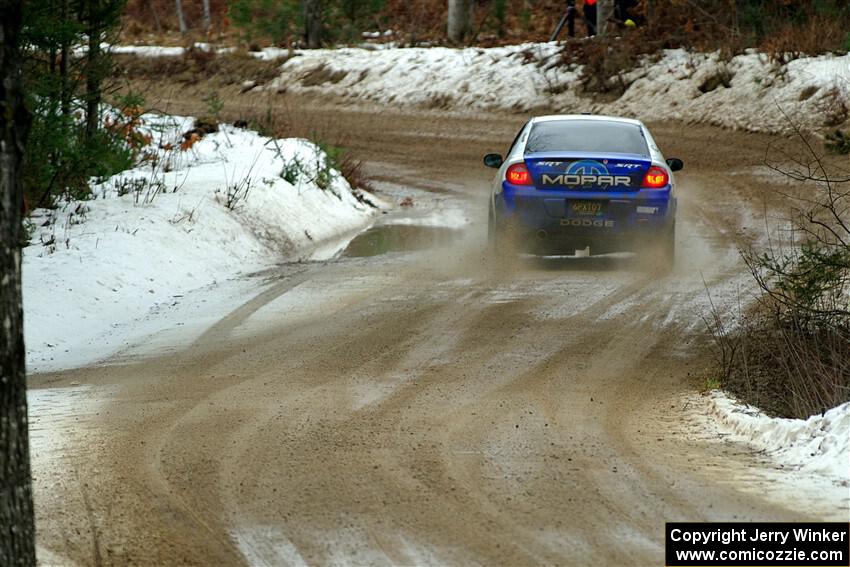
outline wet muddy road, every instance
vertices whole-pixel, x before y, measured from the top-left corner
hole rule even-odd
[[[735,246],[758,222],[770,181],[752,171],[762,158],[764,138],[683,125],[658,125],[654,130],[665,154],[682,158],[677,268],[670,275],[655,274],[629,258],[521,259],[509,270],[493,272],[482,262],[486,193],[491,172],[479,165],[484,151],[503,151],[524,119],[520,116],[455,118],[432,114],[348,111],[328,106],[304,109],[305,119],[330,125],[365,160],[385,199],[398,202],[409,196],[414,205],[384,216],[383,223],[405,223],[409,228],[377,228],[352,243],[347,252],[331,262],[288,264],[255,276],[258,293],[187,345],[176,334],[170,352],[142,355],[129,350],[115,364],[32,378],[33,388],[78,388],[80,403],[59,418],[32,416],[39,428],[62,427],[63,441],[46,455],[35,455],[39,544],[55,555],[87,565],[502,564],[662,564],[664,522],[680,520],[797,520],[813,516],[802,507],[764,498],[771,485],[756,474],[746,450],[706,439],[694,427],[682,394],[698,390],[708,376],[709,356],[701,317],[707,310],[706,285],[721,305],[734,305],[742,271]],[[450,218],[470,221],[458,231],[411,227]]]

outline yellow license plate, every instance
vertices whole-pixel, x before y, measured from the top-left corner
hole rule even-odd
[[[593,201],[578,201],[574,202],[571,202],[570,207],[571,212],[575,215],[588,216],[597,216],[601,214],[603,210],[603,205],[601,202]]]

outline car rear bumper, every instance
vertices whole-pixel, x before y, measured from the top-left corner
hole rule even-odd
[[[647,244],[669,235],[675,221],[676,201],[670,189],[608,193],[540,191],[532,188],[504,192],[494,197],[494,218],[502,230],[509,226],[520,247],[538,253],[567,253],[590,246],[595,253],[636,250]]]

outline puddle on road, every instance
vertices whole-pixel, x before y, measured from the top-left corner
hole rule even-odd
[[[415,225],[384,225],[370,229],[359,235],[351,241],[343,253],[343,257],[367,257],[379,255],[391,252],[424,250],[448,245],[462,237],[463,231],[451,228]]]

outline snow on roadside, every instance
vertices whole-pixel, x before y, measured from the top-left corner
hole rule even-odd
[[[269,88],[290,90],[294,92],[321,92],[333,95],[388,104],[423,106],[437,108],[504,108],[522,110],[546,105],[549,101],[545,91],[548,84],[556,84],[575,77],[577,73],[560,68],[547,70],[547,66],[557,55],[560,48],[552,44],[524,44],[504,47],[459,49],[442,47],[370,50],[359,48],[296,51],[297,56],[288,59],[281,67],[282,75],[270,84]]]
[[[742,445],[750,450],[758,463],[755,469],[728,472],[729,481],[739,477],[744,481],[740,486],[761,486],[759,494],[786,507],[792,506],[804,512],[816,514],[824,519],[847,520],[850,513],[850,402],[805,420],[774,418],[765,415],[755,408],[738,402],[723,391],[716,391],[705,397],[690,396],[689,400],[695,408],[701,408],[692,414],[699,431],[708,434],[709,439]],[[754,476],[766,480],[767,484],[751,482]]]
[[[83,365],[106,357],[144,330],[150,333],[150,313],[165,310],[202,287],[208,302],[215,304],[217,287],[233,295],[234,285],[225,283],[289,257],[294,259],[341,235],[362,229],[373,222],[375,209],[360,201],[357,194],[337,172],[328,172],[323,190],[316,184],[325,156],[316,145],[301,139],[272,140],[254,132],[223,125],[219,132],[208,134],[186,150],[179,149],[183,134],[194,126],[192,118],[145,115],[145,129],[152,137],[157,159],[117,175],[94,187],[92,200],[68,202],[55,210],[38,210],[31,217],[37,228],[24,254],[23,269],[28,362],[31,372],[49,371]],[[291,183],[281,178],[286,165]]]
[[[624,76],[631,84],[622,97],[612,102],[601,102],[597,96],[577,92],[581,67],[558,64],[560,47],[551,42],[491,48],[401,48],[374,50],[355,48],[298,51],[281,66],[281,76],[267,88],[305,93],[320,93],[384,104],[411,105],[445,109],[502,109],[520,111],[543,109],[565,112],[589,111],[599,113],[631,115],[647,121],[680,120],[755,131],[776,132],[788,129],[786,120],[779,108],[808,126],[819,127],[831,117],[850,88],[850,55],[800,58],[780,67],[753,50],[723,62],[717,53],[694,53],[681,49],[665,51],[657,61],[648,60]]]
[[[754,407],[742,404],[722,392],[713,392],[709,399],[710,413],[736,438],[771,456],[777,463],[806,473],[819,474],[845,484],[850,483],[850,401],[819,415],[813,416],[806,420],[768,417]]]
[[[850,54],[803,57],[781,65],[753,49],[724,61],[718,53],[698,53],[680,49],[665,50],[657,57],[649,57],[622,77],[629,86],[619,99],[607,102],[594,93],[580,93],[581,66],[560,63],[561,46],[556,43],[527,43],[493,48],[416,47],[412,48],[363,46],[312,50],[263,49],[250,55],[265,60],[282,59],[281,75],[264,88],[298,93],[321,94],[388,105],[413,106],[447,110],[494,109],[524,112],[589,112],[632,116],[647,121],[679,120],[761,132],[781,132],[789,130],[785,113],[802,125],[815,128],[846,119],[846,102],[850,94]],[[182,55],[186,50],[178,47],[104,45],[114,52],[149,57]],[[216,53],[229,53],[233,48],[217,48]],[[198,48],[212,50],[209,44],[197,44]]]

